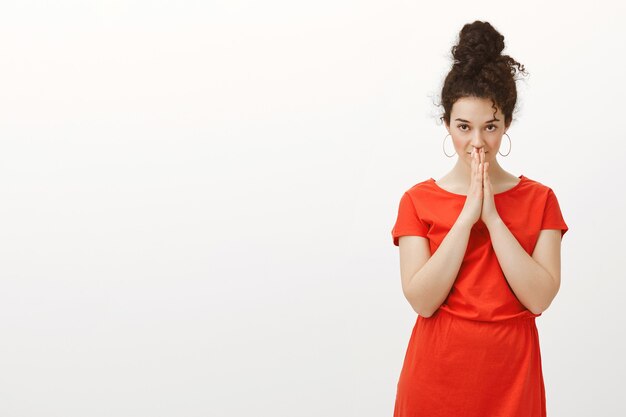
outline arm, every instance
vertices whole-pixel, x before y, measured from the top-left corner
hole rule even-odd
[[[446,299],[458,274],[461,265],[466,252],[471,230],[472,224],[460,216],[442,241],[435,253],[431,255],[428,239],[420,236],[403,236],[399,238],[402,285],[404,294],[414,310],[421,316],[428,317],[432,315]]]
[[[516,296],[524,306],[534,314],[539,314],[547,309],[558,292],[560,285],[560,254],[561,230],[549,229],[541,230],[539,237],[532,256],[527,253],[501,219],[499,217],[486,224],[489,231],[493,248],[506,278]]]

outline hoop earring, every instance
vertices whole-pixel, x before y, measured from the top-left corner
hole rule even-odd
[[[511,148],[511,140],[508,134],[505,133],[504,135],[506,135],[509,140],[509,152],[505,155],[500,153],[500,151],[497,152],[501,154],[501,155],[506,157],[506,156],[510,154]]]
[[[445,141],[447,137],[448,136],[452,136],[449,134],[445,136],[443,142],[442,147],[443,145],[443,151],[446,156],[450,158],[451,157],[452,157],[456,154],[456,150],[454,154],[450,155],[447,154],[445,150]]]

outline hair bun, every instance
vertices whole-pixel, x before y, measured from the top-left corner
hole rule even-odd
[[[458,44],[452,47],[452,55],[455,61],[454,65],[466,67],[464,72],[476,72],[486,64],[497,60],[504,48],[504,38],[489,22],[475,21],[464,25],[459,34]]]
[[[504,47],[504,38],[489,22],[476,21],[464,25],[460,31],[457,44],[451,48],[452,56],[455,61],[445,78],[441,92],[441,104],[445,110],[441,118],[449,127],[452,114],[452,109],[455,102],[463,97],[475,97],[491,100],[494,107],[494,117],[497,112],[496,107],[503,113],[505,126],[509,126],[512,121],[517,99],[516,74],[528,75],[523,65],[507,54],[502,54]]]

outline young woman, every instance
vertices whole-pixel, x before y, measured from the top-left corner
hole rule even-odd
[[[487,22],[476,21],[464,26],[452,51],[455,62],[445,80],[442,91],[443,119],[458,157],[452,170],[439,180],[429,178],[408,189],[400,199],[397,219],[392,231],[393,243],[399,247],[402,290],[418,316],[409,341],[397,387],[394,417],[546,417],[546,404],[539,343],[535,319],[550,306],[560,287],[560,247],[562,237],[568,229],[561,213],[557,197],[551,188],[523,175],[516,176],[504,170],[497,159],[503,137],[510,126],[517,96],[514,73],[525,73],[524,67],[508,55],[502,55],[504,37]]]

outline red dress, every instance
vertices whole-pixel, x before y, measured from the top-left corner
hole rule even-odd
[[[485,224],[480,219],[472,228],[466,252],[454,284],[446,299],[434,314],[427,318],[418,315],[409,341],[397,386],[394,417],[546,417],[546,404],[539,342],[535,318],[541,315],[532,313],[520,303],[506,280],[495,253]],[[415,185],[405,192],[400,201],[397,219],[392,231],[393,243],[399,245],[398,238],[405,235],[422,236],[429,239],[431,253],[435,252],[461,212],[467,196],[446,191],[430,178]],[[558,201],[552,189],[521,174],[519,184],[493,196],[500,217],[524,249],[531,255],[541,229],[561,229],[561,238],[568,229],[561,213]]]

